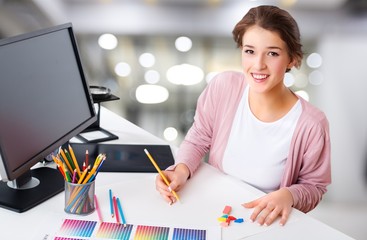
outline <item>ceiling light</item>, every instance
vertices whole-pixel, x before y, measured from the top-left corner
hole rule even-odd
[[[172,141],[176,140],[176,139],[178,135],[178,130],[177,132],[176,128],[172,127],[169,127],[165,129],[163,133],[164,137],[167,141]]]
[[[98,42],[99,46],[104,49],[111,50],[117,47],[118,41],[116,37],[112,34],[104,34],[99,37]]]
[[[169,95],[168,91],[165,87],[157,85],[145,84],[146,85],[141,85],[137,87],[135,95],[138,102],[146,104],[155,104],[164,102],[168,99]]]
[[[312,68],[317,68],[321,66],[322,64],[322,58],[320,54],[316,53],[312,53],[307,57],[306,61],[307,65]]]
[[[177,65],[173,66],[167,70],[166,76],[169,81],[174,84],[179,85],[194,85],[199,83],[203,80],[204,76],[204,73],[202,69],[196,66],[189,64],[180,64],[182,65]]]
[[[316,70],[314,71],[312,71],[309,75],[309,82],[313,85],[321,85],[324,79],[323,75],[320,71]]]
[[[160,75],[158,71],[154,70],[149,70],[145,73],[144,78],[147,83],[154,84],[158,83],[160,79]]]
[[[285,86],[288,87],[292,87],[290,86],[294,85],[295,81],[294,75],[292,73],[286,72],[288,73],[285,73],[284,79],[283,81]]]
[[[192,46],[192,42],[190,38],[183,36],[179,37],[178,37],[175,42],[175,46],[177,50],[182,52],[186,52],[190,50]]]
[[[155,63],[155,58],[153,54],[149,53],[145,53],[141,54],[139,58],[139,62],[141,65],[142,66],[147,68],[152,67]]]
[[[115,69],[114,69],[116,74],[121,77],[125,77],[129,75],[131,72],[131,68],[129,64],[124,62],[120,62],[116,64]]]

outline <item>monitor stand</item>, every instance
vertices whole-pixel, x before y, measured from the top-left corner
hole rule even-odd
[[[64,190],[64,180],[61,174],[55,169],[47,167],[42,167],[31,170],[25,174],[31,176],[25,184],[19,183],[19,186],[10,186],[9,182],[4,182],[0,181],[0,207],[20,213],[28,210],[32,208],[54,196]]]
[[[121,99],[116,96],[111,94],[104,98],[99,98],[93,97],[94,106],[97,108],[97,120],[83,131],[76,136],[77,139],[84,143],[95,143],[113,140],[118,139],[118,136],[100,127],[100,116],[101,102],[112,101]]]

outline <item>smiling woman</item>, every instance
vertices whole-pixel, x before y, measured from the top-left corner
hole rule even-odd
[[[205,154],[209,152],[209,163],[224,172],[240,179],[267,193],[268,194],[251,202],[243,203],[244,208],[254,208],[250,219],[262,225],[271,225],[276,218],[281,217],[280,224],[284,226],[293,207],[305,212],[312,210],[320,201],[331,181],[329,125],[325,114],[301,98],[284,85],[283,80],[289,69],[300,66],[303,57],[298,26],[292,16],[286,11],[275,6],[258,6],[250,9],[236,25],[233,31],[233,37],[242,54],[242,65],[243,73],[227,71],[216,75],[199,97],[193,125],[189,130],[176,156],[176,165],[170,167],[165,173],[171,183],[168,189],[158,175],[156,182],[156,187],[166,201],[172,204],[177,200],[170,190],[180,190],[196,170]]]

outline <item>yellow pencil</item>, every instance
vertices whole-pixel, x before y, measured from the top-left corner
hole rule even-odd
[[[82,174],[77,183],[77,184],[81,184],[83,180],[83,179],[86,175],[88,171],[90,168],[90,166],[89,166],[86,168],[85,169]]]
[[[66,156],[64,151],[62,150],[64,149],[60,149],[60,152],[63,159],[69,169],[69,171],[71,171],[72,173],[73,169],[68,160]]]
[[[95,175],[99,165],[100,165],[101,161],[105,159],[105,155],[103,154],[99,154],[97,157],[92,169],[91,170],[86,177],[82,183],[83,184],[87,183],[92,176]]]
[[[77,161],[73,150],[70,144],[68,146],[70,154],[74,163],[76,169],[79,177],[81,176],[81,173],[78,162]]]
[[[95,172],[97,168],[97,166],[93,166],[93,167],[86,177],[85,178],[82,183],[82,184],[86,184],[91,177],[92,177]]]
[[[63,176],[66,181],[65,176],[66,178],[65,173],[61,166],[62,166],[62,161],[58,159],[53,155],[52,154],[53,161],[56,163],[57,167],[62,175],[63,175]]]
[[[153,158],[150,154],[147,149],[144,149],[145,152],[148,157],[160,175],[168,187],[169,187],[170,183],[169,182]],[[175,197],[179,202],[180,200],[176,192],[172,190],[172,192]]]
[[[71,203],[80,191],[81,189],[80,187],[76,187],[75,189],[74,187],[74,191],[71,194],[70,198],[69,199],[68,206]],[[90,166],[89,166],[83,171],[82,175],[78,181],[77,184],[85,184],[81,182],[84,180],[83,179],[86,175],[88,171],[90,168]]]

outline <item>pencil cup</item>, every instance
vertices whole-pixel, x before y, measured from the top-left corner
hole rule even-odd
[[[92,181],[85,184],[78,184],[65,181],[65,209],[64,209],[66,213],[81,215],[87,215],[91,213],[95,210],[94,200],[95,188],[95,181]]]

